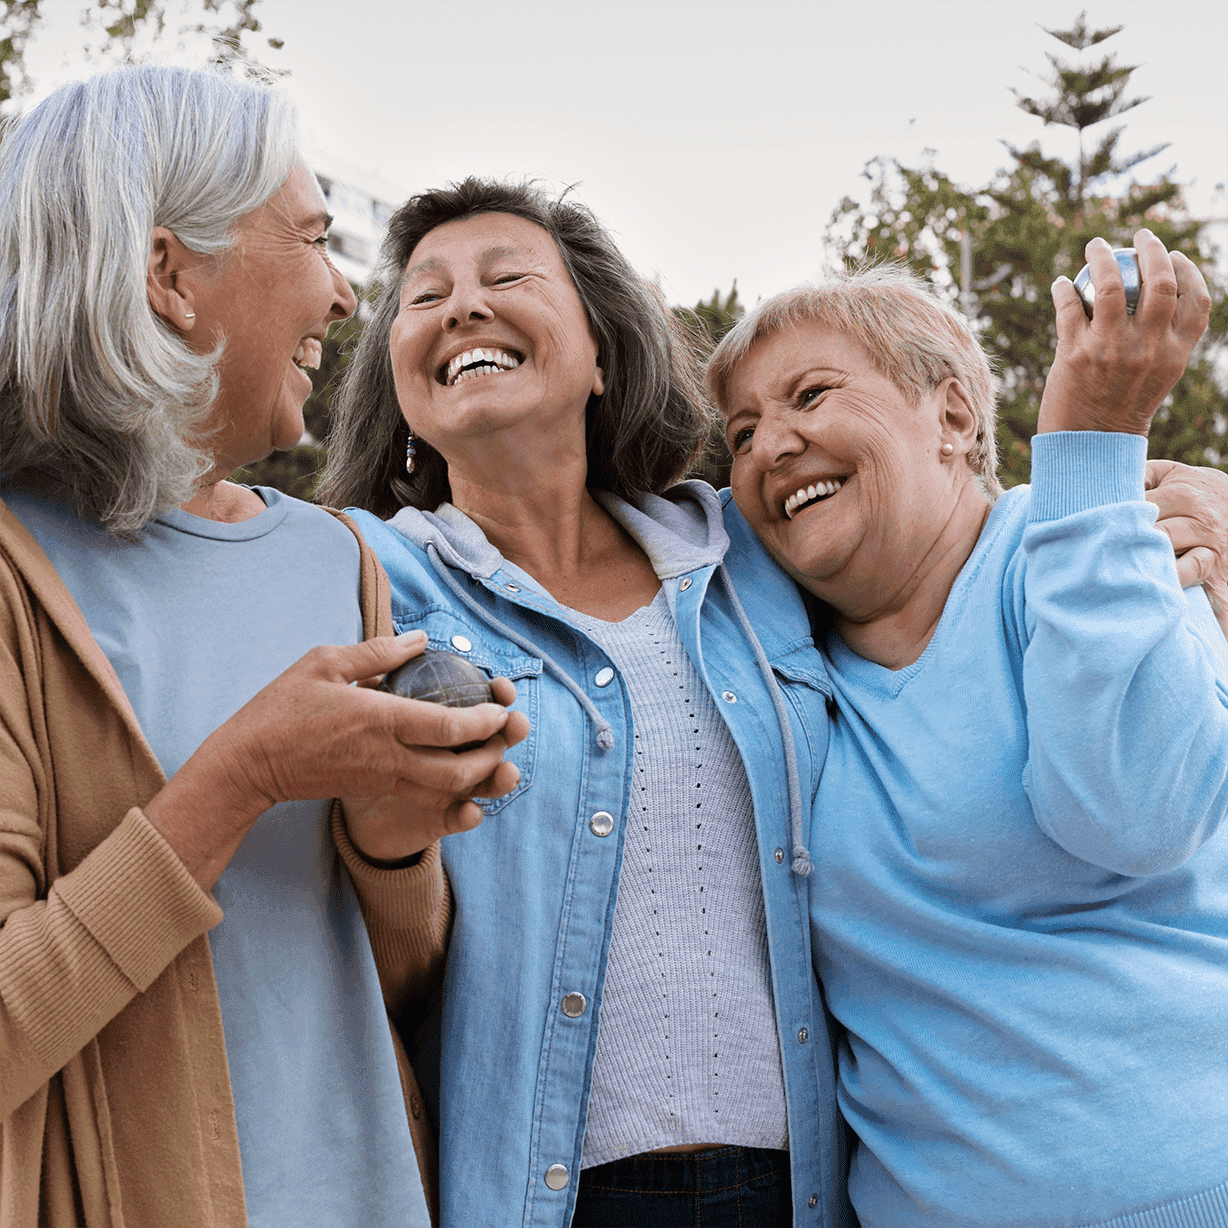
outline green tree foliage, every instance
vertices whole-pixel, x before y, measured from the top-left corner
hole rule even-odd
[[[687,335],[704,359],[744,313],[744,306],[739,302],[736,279],[728,294],[722,298],[719,290],[714,290],[711,300],[698,302],[693,309],[678,307],[673,309],[675,317],[680,321]],[[706,449],[687,476],[705,479],[718,489],[729,485],[731,459],[723,432],[719,427],[714,427]]]
[[[1073,276],[1083,264],[1083,247],[1096,234],[1125,247],[1138,227],[1146,224],[1166,245],[1199,261],[1199,222],[1188,219],[1179,186],[1168,172],[1144,184],[1121,177],[1166,147],[1125,154],[1118,147],[1124,128],[1116,124],[1092,140],[1088,131],[1148,100],[1124,97],[1134,67],[1118,65],[1113,55],[1099,53],[1076,65],[1049,54],[1051,72],[1040,79],[1052,92],[1039,99],[1016,93],[1019,107],[1044,122],[1077,130],[1079,154],[1073,163],[1045,153],[1037,141],[1023,150],[1005,144],[1012,161],[983,188],[965,188],[933,165],[933,150],[922,166],[907,167],[890,158],[873,159],[862,172],[870,185],[866,202],[846,197],[835,210],[826,237],[849,264],[887,259],[903,261],[930,279],[949,300],[962,305],[1003,375],[999,432],[1002,478],[1007,485],[1027,480],[1030,469],[1030,442],[1056,338],[1049,286],[1057,275]],[[1183,380],[1158,414],[1151,433],[1150,454],[1197,464],[1223,464],[1223,395],[1216,377],[1228,357],[1228,309],[1223,285],[1211,285],[1215,303],[1211,325]],[[1077,53],[1086,53],[1119,32],[1120,27],[1091,30],[1082,13],[1070,29],[1046,31]],[[961,294],[961,246],[968,235],[971,247],[968,294]]]
[[[162,46],[171,28],[179,42],[192,35],[210,40],[209,61],[221,64],[242,64],[268,74],[278,71],[258,62],[245,36],[258,34],[262,27],[254,12],[260,0],[139,0],[82,0],[79,19],[85,34],[81,51],[87,60],[127,60],[137,54],[140,45]],[[25,60],[26,50],[51,6],[43,0],[0,0],[0,113],[8,112],[30,86]],[[272,38],[265,40],[269,48],[280,49],[283,40]]]

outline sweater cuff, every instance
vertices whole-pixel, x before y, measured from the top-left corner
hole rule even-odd
[[[1033,523],[1054,520],[1099,506],[1143,500],[1147,439],[1141,435],[1091,431],[1063,431],[1036,435],[1032,441],[1032,466],[1029,520]]]
[[[440,914],[446,907],[446,890],[439,841],[423,850],[417,864],[399,869],[385,869],[372,865],[357,850],[350,839],[340,801],[334,801],[331,814],[331,826],[334,842],[355,886],[367,921],[390,929],[436,931]]]
[[[136,807],[128,812],[117,828],[70,873],[57,880],[54,887],[64,904],[138,990],[143,993],[188,944],[220,922],[223,914],[213,898],[199,886],[175,852]]]

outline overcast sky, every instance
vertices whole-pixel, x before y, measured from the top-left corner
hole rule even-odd
[[[1190,209],[1200,216],[1228,214],[1228,3],[1221,0],[782,0],[260,0],[264,35],[285,39],[282,51],[264,50],[265,62],[291,70],[286,84],[300,105],[306,139],[412,192],[472,173],[539,177],[556,186],[575,183],[578,196],[617,234],[633,264],[660,281],[670,301],[691,303],[736,280],[746,302],[818,273],[824,262],[823,231],[839,199],[864,190],[861,167],[880,153],[916,164],[930,148],[936,165],[967,185],[981,185],[1008,158],[999,140],[1070,153],[1074,135],[1019,112],[1009,87],[1042,96],[1046,88],[1027,73],[1044,71],[1046,50],[1078,58],[1039,27],[1067,27],[1084,7],[1093,26],[1124,25],[1106,45],[1126,65],[1138,64],[1132,92],[1153,97],[1126,117],[1125,151],[1171,141],[1171,147],[1134,172],[1142,179],[1169,170],[1189,186]],[[38,94],[82,67],[75,18],[82,0],[43,0],[53,18],[31,55]]]

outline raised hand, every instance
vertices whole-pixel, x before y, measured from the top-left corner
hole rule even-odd
[[[1085,252],[1096,294],[1094,317],[1089,320],[1071,280],[1061,276],[1052,285],[1058,336],[1057,350],[1047,379],[1039,415],[1038,433],[1059,430],[1095,430],[1147,434],[1156,410],[1184,372],[1194,346],[1205,331],[1212,304],[1200,270],[1180,252],[1169,253],[1150,231],[1142,228],[1133,238],[1143,283],[1135,315],[1127,316],[1121,275],[1109,244],[1099,237],[1090,241]]]

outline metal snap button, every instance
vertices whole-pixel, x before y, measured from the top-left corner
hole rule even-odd
[[[778,864],[782,862],[784,857],[783,849],[778,848],[773,852],[774,859]]]
[[[565,1188],[569,1180],[569,1173],[567,1168],[560,1164],[554,1164],[547,1169],[544,1176],[545,1183],[551,1190],[558,1191]]]
[[[607,666],[603,668],[596,673],[594,681],[598,687],[606,687],[612,682],[615,676],[615,672],[613,668]]]
[[[451,645],[458,651],[464,653],[471,651],[472,647],[471,641],[463,635],[458,634],[451,636]]]
[[[816,1194],[812,1194],[808,1200],[808,1207],[813,1208],[817,1205],[818,1198]]]
[[[729,690],[724,690],[722,693],[722,698],[728,703],[732,704],[737,702],[737,698],[735,693]]]
[[[614,823],[613,817],[609,812],[599,811],[592,815],[589,826],[593,834],[600,837],[608,836],[613,831]]]
[[[679,591],[685,592],[692,586],[692,580],[689,576],[682,579],[679,585]]]
[[[505,590],[510,592],[517,593],[521,591],[517,584],[509,582],[504,585]]]
[[[562,1012],[569,1018],[580,1018],[586,1010],[587,1003],[583,994],[578,992],[570,992],[563,997],[561,1005]]]
[[[805,1028],[801,1028],[798,1033],[798,1042],[804,1044],[808,1039],[808,1030]]]

